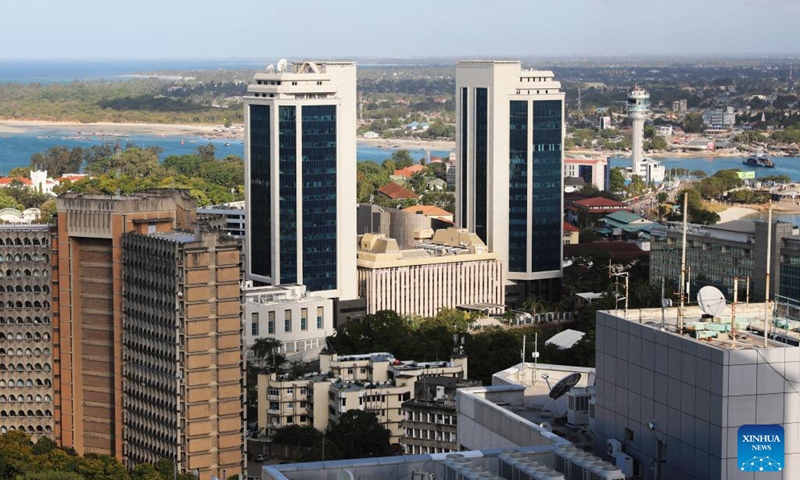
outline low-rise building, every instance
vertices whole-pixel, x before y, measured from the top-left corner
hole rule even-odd
[[[260,374],[258,380],[258,426],[264,433],[271,434],[277,429],[292,425],[310,425],[322,430],[349,410],[357,409],[375,412],[380,423],[391,431],[391,443],[398,443],[403,434],[400,424],[403,418],[401,409],[402,403],[412,399],[414,395],[414,384],[421,378],[444,376],[460,379],[467,378],[467,358],[457,352],[449,361],[431,362],[399,361],[387,352],[340,356],[327,349],[320,356],[320,372],[293,379],[290,375]]]
[[[240,201],[198,208],[197,212],[199,217],[214,215],[218,215],[223,217],[224,221],[221,226],[220,230],[224,233],[237,238],[245,238],[245,201]]]
[[[586,184],[593,184],[600,190],[606,190],[607,186],[607,180],[610,173],[608,160],[604,158],[588,158],[574,157],[574,158],[564,158],[564,177],[575,177],[582,178]]]
[[[333,303],[331,299],[308,293],[304,285],[280,285],[263,287],[249,288],[245,291],[244,318],[245,347],[250,350],[257,338],[270,337],[279,340],[288,361],[302,361],[306,362],[316,360],[325,343],[325,339],[334,333],[333,318]]]
[[[724,110],[706,110],[703,114],[703,121],[707,127],[722,129],[734,126],[736,119],[736,115],[733,107],[728,107]]]
[[[578,244],[579,242],[580,229],[574,226],[567,222],[563,222],[563,241],[564,245],[571,245]]]
[[[414,398],[402,404],[403,418],[401,426],[404,432],[401,441],[405,454],[424,454],[456,452],[460,450],[457,438],[457,426],[456,393],[458,388],[467,388],[480,386],[480,382],[476,380],[467,380],[449,377],[429,377],[415,383]]]
[[[482,304],[489,313],[502,313],[505,298],[503,265],[496,254],[490,252],[478,236],[463,229],[450,228],[438,230],[411,249],[401,249],[395,239],[379,234],[365,234],[360,240],[357,260],[359,295],[367,300],[367,315],[382,310],[393,310],[402,315],[434,316],[443,308],[456,308]]]

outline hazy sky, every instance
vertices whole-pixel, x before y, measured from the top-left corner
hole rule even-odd
[[[0,58],[230,58],[409,56],[528,56],[574,54],[629,55],[665,54],[676,55],[715,54],[800,54],[800,0],[336,0],[7,0],[0,2]]]

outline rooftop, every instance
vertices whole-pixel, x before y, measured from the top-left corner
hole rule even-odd
[[[392,199],[418,199],[419,195],[405,188],[394,182],[391,182],[383,186],[378,189],[378,192]]]
[[[694,339],[697,343],[719,350],[737,350],[794,347],[800,345],[800,321],[789,319],[781,307],[770,301],[770,309],[763,303],[741,303],[736,304],[735,317],[731,314],[733,310],[729,304],[720,315],[712,318],[705,314],[698,305],[685,306],[684,312],[683,331],[678,330],[678,307],[669,308],[629,309],[626,315],[623,309],[603,312],[644,326],[681,337]],[[763,332],[765,313],[770,319],[770,339],[765,347]]]
[[[628,207],[626,204],[613,200],[602,197],[595,197],[591,198],[580,200],[575,201],[574,204],[583,207],[590,207],[619,208],[623,209]]]

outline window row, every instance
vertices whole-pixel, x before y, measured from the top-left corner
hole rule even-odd
[[[0,254],[0,262],[9,262],[16,261],[14,262],[31,261],[40,261],[49,262],[49,255],[45,254],[41,254],[36,253],[30,254],[26,253],[22,254],[17,253],[13,255],[9,253],[5,255]]]
[[[33,270],[27,269],[21,270],[17,269],[12,271],[11,269],[4,270],[0,269],[0,277],[12,278],[33,277],[48,277],[50,273],[46,270],[42,270],[34,269]]]
[[[293,310],[285,309],[283,317],[283,333],[290,333],[294,330],[293,315]],[[258,311],[251,313],[251,335],[256,336],[261,335],[260,315]],[[309,331],[309,313],[307,308],[300,308],[299,327],[300,331]],[[269,311],[267,315],[267,334],[276,334],[276,311]],[[324,307],[317,307],[315,322],[316,329],[320,330],[324,329]]]
[[[0,358],[7,355],[8,357],[19,356],[43,356],[41,355],[49,356],[51,352],[49,348],[39,349],[41,348],[30,349],[32,348],[26,348],[24,351],[22,348],[18,348],[15,350],[12,348],[7,349],[3,348],[0,348]]]
[[[21,333],[23,332],[11,333],[5,334],[7,333],[0,332],[0,341],[6,341],[4,340],[13,341],[15,340],[20,341],[50,341],[51,337],[49,333],[40,334],[38,331],[33,333],[29,332]]]
[[[47,403],[52,402],[52,397],[48,394],[43,395],[39,394],[34,395],[30,394],[26,396],[22,394],[18,395],[13,395],[8,396],[4,395],[0,395],[0,404],[13,403],[34,403],[32,402],[40,403],[44,402]]]
[[[0,239],[0,245],[13,246],[45,246],[49,245],[49,239],[44,237],[43,238],[35,237],[31,238],[27,237],[19,238],[20,237],[14,238],[7,237],[4,239]]]
[[[38,363],[34,364],[29,363],[25,364],[20,363],[16,364],[11,363],[7,365],[5,364],[0,364],[0,373],[11,372],[50,372],[51,368],[49,363],[45,363],[44,365]]]

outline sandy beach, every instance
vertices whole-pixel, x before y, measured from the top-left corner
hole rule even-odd
[[[723,223],[727,222],[741,219],[748,216],[759,212],[759,210],[751,208],[741,207],[729,207],[722,211],[718,212],[720,219],[718,223]]]
[[[0,133],[12,134],[19,133],[25,133],[35,129],[49,128],[68,129],[83,133],[112,134],[123,134],[136,133],[168,136],[201,136],[239,139],[243,138],[243,125],[235,125],[226,129],[223,125],[196,124],[192,125],[137,123],[116,123],[106,122],[88,123],[66,122],[27,121],[13,120],[0,120]]]
[[[427,141],[412,139],[366,139],[358,137],[357,142],[358,144],[376,147],[412,149],[441,150],[441,151],[450,150],[455,150],[455,141]]]

